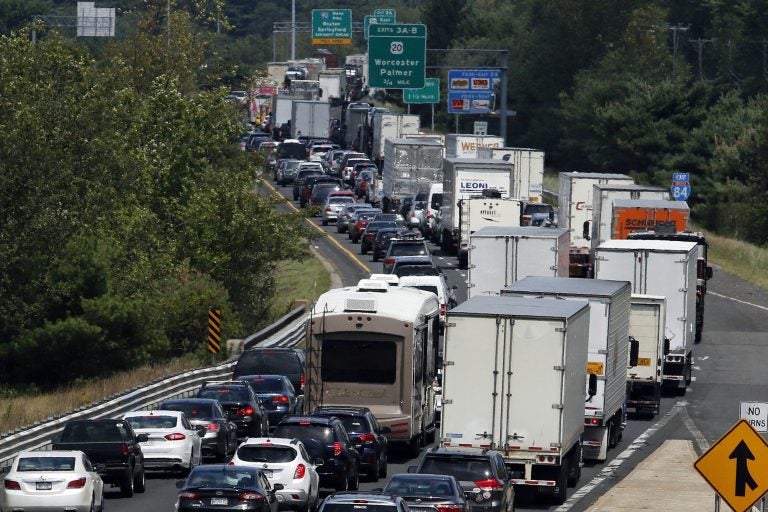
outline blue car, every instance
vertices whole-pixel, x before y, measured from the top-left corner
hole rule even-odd
[[[297,396],[294,388],[288,377],[281,375],[243,375],[237,379],[247,382],[261,401],[263,407],[266,412],[271,426],[275,426],[287,415],[301,414],[303,406],[303,396]]]

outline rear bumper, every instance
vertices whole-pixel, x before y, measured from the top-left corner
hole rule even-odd
[[[281,509],[285,508],[289,509],[294,508],[302,508],[308,504],[310,497],[309,493],[303,489],[284,489],[276,492],[279,505]]]

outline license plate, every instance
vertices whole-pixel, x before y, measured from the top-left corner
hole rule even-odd
[[[52,488],[52,483],[50,482],[36,482],[36,490],[51,490]]]
[[[226,498],[220,498],[213,497],[210,501],[211,505],[228,505],[228,499]]]

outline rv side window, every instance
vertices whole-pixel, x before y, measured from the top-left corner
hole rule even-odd
[[[397,373],[397,344],[393,341],[367,339],[363,340],[349,340],[325,339],[322,343],[321,368],[321,377],[324,382],[343,382],[381,384],[391,384],[395,382]]]
[[[414,383],[415,387],[419,387],[424,380],[424,376],[426,363],[426,359],[424,356],[424,346],[426,330],[427,329],[423,328],[416,332],[414,336],[413,357],[414,379]]]

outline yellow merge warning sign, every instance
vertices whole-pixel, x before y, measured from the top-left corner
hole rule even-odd
[[[604,362],[595,362],[589,361],[587,364],[587,374],[604,375]]]

